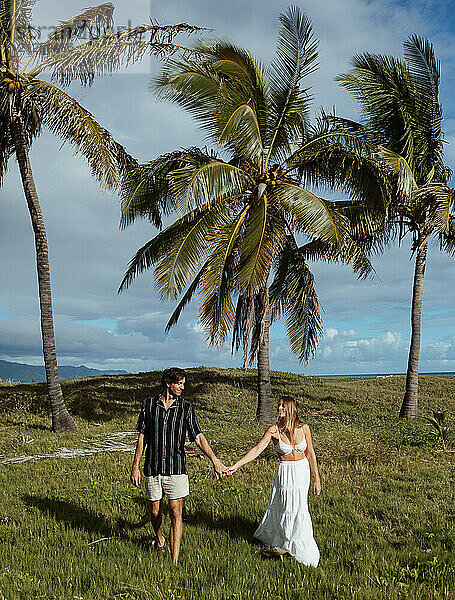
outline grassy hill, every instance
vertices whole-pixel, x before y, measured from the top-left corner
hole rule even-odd
[[[311,427],[324,490],[319,499],[309,498],[315,537],[321,551],[321,563],[317,569],[304,567],[291,558],[281,562],[262,559],[253,533],[267,505],[277,460],[271,450],[230,478],[214,481],[208,460],[193,451],[188,458],[191,492],[185,503],[183,551],[177,569],[171,566],[170,556],[154,555],[150,543],[152,536],[150,525],[138,526],[145,509],[144,492],[129,485],[131,453],[110,452],[72,458],[51,459],[0,466],[0,600],[45,599],[203,600],[207,598],[272,599],[451,599],[455,597],[455,498],[454,453],[442,453],[423,418],[403,422],[397,418],[404,387],[404,377],[373,379],[318,379],[283,373],[272,373],[273,395],[292,394],[300,400],[301,414]],[[51,454],[56,448],[95,448],[107,440],[120,439],[133,444],[135,423],[141,400],[158,390],[159,372],[62,382],[66,401],[80,428],[77,434],[55,436],[51,431],[44,384],[0,384],[0,457]],[[200,368],[191,369],[185,396],[195,405],[201,426],[220,458],[228,465],[261,437],[264,427],[255,423],[256,383],[254,371]],[[449,423],[454,430],[455,377],[423,377],[420,384],[421,414],[430,415],[433,409],[447,408]]]

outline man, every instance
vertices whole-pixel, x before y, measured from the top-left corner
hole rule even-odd
[[[146,445],[144,471],[146,493],[149,503],[149,515],[155,534],[155,549],[159,552],[164,551],[166,542],[162,532],[162,520],[161,501],[163,492],[168,495],[171,524],[170,533],[170,546],[173,564],[177,564],[182,536],[182,512],[183,498],[189,494],[188,478],[184,448],[186,433],[212,462],[217,478],[223,475],[227,468],[217,459],[198,424],[193,406],[182,397],[186,379],[186,374],[184,370],[174,367],[163,371],[161,382],[163,391],[155,397],[144,400],[136,427],[139,433],[131,474],[131,482],[138,488],[141,481],[139,465]]]

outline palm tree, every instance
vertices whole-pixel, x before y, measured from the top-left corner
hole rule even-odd
[[[404,60],[382,55],[361,54],[354,58],[352,72],[338,76],[342,86],[351,92],[359,104],[364,119],[364,125],[342,119],[334,120],[334,128],[343,128],[372,147],[379,165],[389,176],[396,191],[390,199],[387,222],[389,243],[398,237],[400,241],[407,232],[412,238],[411,250],[415,260],[411,315],[411,337],[406,382],[406,390],[400,413],[401,417],[416,417],[418,409],[418,371],[424,272],[426,268],[428,243],[432,236],[439,240],[441,250],[455,256],[454,190],[448,185],[452,171],[444,164],[442,122],[442,110],[438,96],[440,73],[439,63],[436,59],[433,45],[427,40],[413,34],[404,44]]]
[[[223,344],[233,329],[233,349],[242,346],[250,361],[258,359],[258,420],[271,420],[274,415],[271,393],[269,361],[269,327],[271,319],[284,314],[291,348],[300,360],[306,360],[314,353],[321,330],[320,307],[305,255],[313,243],[315,254],[324,245],[338,259],[354,263],[358,272],[367,273],[370,265],[349,240],[349,223],[332,205],[304,186],[305,181],[331,183],[336,176],[327,161],[312,160],[310,149],[319,147],[327,137],[319,125],[313,126],[309,120],[310,98],[301,83],[316,68],[317,46],[310,21],[295,7],[280,16],[281,26],[275,60],[267,71],[248,51],[223,41],[199,42],[195,58],[169,61],[153,86],[160,97],[175,102],[198,121],[217,150],[193,148],[168,153],[130,170],[122,181],[122,228],[139,218],[147,218],[160,229],[163,215],[180,212],[180,218],[139,249],[131,261],[119,291],[127,287],[139,273],[154,267],[157,292],[161,298],[181,299],[168,324],[167,329],[177,321],[182,310],[196,293],[200,304],[199,317],[210,344]],[[296,235],[307,235],[306,243],[299,247]]]
[[[179,48],[172,44],[173,37],[182,30],[190,32],[196,29],[184,24],[167,27],[148,25],[120,32],[112,32],[114,6],[109,3],[87,9],[67,21],[59,23],[46,42],[39,43],[38,32],[31,25],[31,10],[36,0],[0,0],[0,184],[7,169],[9,160],[14,155],[17,159],[35,238],[43,350],[49,397],[52,413],[52,427],[54,431],[73,431],[77,427],[65,406],[58,374],[54,335],[48,250],[45,228],[29,157],[31,143],[45,127],[73,145],[86,159],[93,174],[104,188],[109,189],[117,185],[122,172],[135,162],[88,111],[56,84],[65,85],[78,78],[84,84],[91,84],[96,75],[114,72],[122,64],[130,64],[150,53],[161,56],[175,52]],[[40,74],[50,71],[52,83],[39,78]]]

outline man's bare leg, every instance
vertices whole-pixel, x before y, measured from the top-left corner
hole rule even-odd
[[[165,542],[162,532],[162,528],[163,520],[161,509],[161,499],[156,501],[149,501],[149,511],[150,519],[153,528],[155,532],[157,542],[159,546],[163,546]]]
[[[169,500],[169,510],[171,522],[170,537],[170,543],[172,559],[173,564],[177,564],[179,555],[182,536],[182,514],[183,498],[178,498],[180,499]]]

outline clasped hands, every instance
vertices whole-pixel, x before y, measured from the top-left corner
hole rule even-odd
[[[239,468],[234,465],[233,465],[229,467],[226,467],[223,473],[224,476],[231,476],[234,472],[238,470],[238,469]]]
[[[212,464],[214,464],[214,468],[216,477],[218,479],[223,477],[232,475],[232,474],[239,468],[234,465],[229,467],[226,467],[221,461],[217,460]]]

